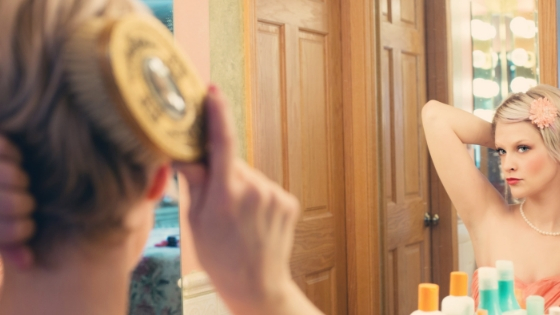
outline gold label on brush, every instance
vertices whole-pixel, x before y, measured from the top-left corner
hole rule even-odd
[[[205,153],[203,102],[206,94],[206,88],[183,53],[176,45],[170,32],[154,18],[134,15],[117,21],[108,25],[101,33],[99,39],[99,53],[103,75],[112,98],[116,102],[122,116],[135,130],[140,135],[164,154],[176,160],[187,161],[200,160]]]

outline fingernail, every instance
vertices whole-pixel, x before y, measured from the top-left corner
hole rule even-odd
[[[214,94],[215,93],[217,92],[217,86],[213,84],[210,84],[208,89],[210,93]]]

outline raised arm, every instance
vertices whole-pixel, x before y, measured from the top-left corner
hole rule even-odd
[[[491,124],[467,112],[436,101],[430,101],[423,107],[422,114],[423,125],[430,154],[437,172],[459,215],[469,228],[473,227],[473,223],[482,221],[489,211],[500,211],[505,209],[505,202],[499,193],[494,188],[487,179],[476,167],[466,148],[465,144],[477,144],[494,149],[494,140],[492,134]]]

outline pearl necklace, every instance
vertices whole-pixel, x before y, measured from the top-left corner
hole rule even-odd
[[[525,203],[521,203],[520,206],[520,212],[523,218],[528,225],[533,229],[539,233],[543,235],[550,236],[560,236],[560,232],[549,232],[543,231],[532,224],[527,218],[523,210],[523,204]]]

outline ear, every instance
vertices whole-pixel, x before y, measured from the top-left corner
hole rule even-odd
[[[157,200],[161,199],[166,188],[167,182],[168,184],[168,179],[171,173],[171,166],[168,164],[164,164],[157,167],[150,182],[147,192],[145,197],[151,200]]]

